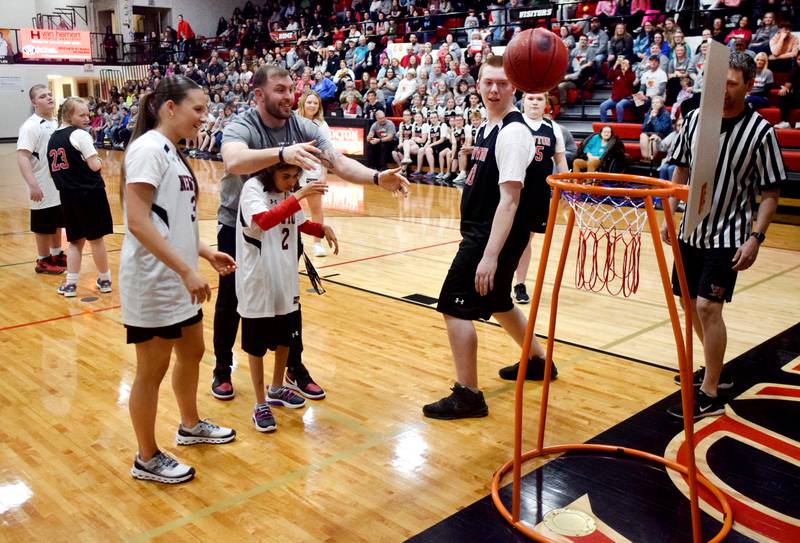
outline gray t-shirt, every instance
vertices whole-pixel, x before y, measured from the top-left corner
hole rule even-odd
[[[241,142],[246,144],[249,149],[257,150],[291,145],[316,140],[316,147],[325,152],[333,150],[333,146],[328,138],[322,135],[318,126],[311,121],[294,114],[287,121],[282,128],[275,129],[267,127],[261,119],[256,108],[237,116],[223,131],[222,145],[228,142]],[[220,206],[218,210],[218,223],[235,228],[241,190],[244,182],[256,172],[245,175],[230,174],[226,172],[221,181],[220,194]]]

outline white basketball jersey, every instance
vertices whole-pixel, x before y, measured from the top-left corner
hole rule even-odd
[[[57,123],[55,119],[49,120],[34,114],[20,127],[16,150],[26,150],[32,153],[31,162],[33,173],[43,193],[43,200],[36,202],[29,200],[30,209],[44,209],[60,205],[60,195],[50,175],[48,151],[48,145],[50,137],[57,128]]]
[[[178,155],[174,144],[159,132],[152,130],[137,138],[129,147],[125,156],[126,184],[145,183],[156,187],[150,217],[159,233],[188,265],[196,270],[198,265],[199,237],[196,208],[195,181],[191,173]],[[179,275],[150,253],[128,229],[127,210],[125,206],[125,236],[121,250],[119,279],[123,324],[151,328],[177,324],[196,315],[201,305],[191,303],[191,298]]]
[[[240,197],[239,215],[236,228],[236,245],[237,267],[235,276],[239,315],[244,318],[262,318],[288,314],[299,309],[298,259],[298,228],[306,219],[301,210],[265,232],[252,220],[253,215],[268,211],[287,199],[292,194],[267,192],[257,178],[251,178],[244,184]]]

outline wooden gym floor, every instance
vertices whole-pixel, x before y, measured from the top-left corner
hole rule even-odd
[[[0,371],[0,539],[10,541],[188,541],[213,539],[323,541],[402,541],[488,494],[492,473],[511,455],[513,384],[498,379],[497,370],[518,358],[518,347],[493,323],[478,323],[480,381],[490,407],[489,418],[452,422],[424,419],[420,406],[447,394],[454,375],[443,320],[424,300],[436,297],[459,240],[457,188],[413,185],[410,198],[401,201],[374,187],[332,181],[325,214],[341,241],[341,255],[314,259],[329,291],[323,296],[305,293],[310,283],[302,276],[305,362],[329,397],[297,411],[275,409],[279,431],[268,436],[255,431],[250,421],[253,398],[244,354],[236,347],[235,400],[223,403],[211,397],[213,303],[205,305],[206,350],[198,395],[201,415],[237,429],[237,440],[230,445],[178,448],[173,443],[178,411],[167,383],[163,388],[156,432],[162,447],[198,469],[196,481],[174,487],[134,481],[128,473],[136,448],[126,406],[135,368],[134,348],[125,344],[117,292],[104,296],[93,291],[94,265],[86,254],[77,299],[66,300],[55,293],[63,278],[34,274],[35,244],[29,231],[26,190],[16,167],[14,145],[0,145],[0,165],[6,173],[0,185],[0,343],[4,359]],[[551,390],[548,442],[586,441],[677,390],[672,381],[676,365],[670,327],[650,243],[644,237],[640,292],[629,300],[574,289],[571,258],[562,289],[556,351],[560,377]],[[740,275],[733,304],[727,310],[729,360],[796,323],[800,294],[800,229],[774,224],[754,268]],[[192,161],[202,186],[200,236],[214,244],[221,162]],[[101,151],[116,230],[106,240],[115,282],[123,230],[118,198],[120,152]],[[532,446],[538,385],[527,386],[528,448]],[[553,268],[551,264],[536,332],[544,332]],[[537,238],[527,287],[531,290],[540,248]],[[218,279],[206,264],[200,266],[214,288]]]

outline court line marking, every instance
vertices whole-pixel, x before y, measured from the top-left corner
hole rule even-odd
[[[609,349],[616,346],[636,338],[644,334],[667,324],[671,324],[671,319],[667,318],[660,321],[633,333],[601,346],[601,349]],[[800,269],[800,264],[788,268],[765,277],[750,284],[744,286],[736,292],[740,294],[793,271]]]

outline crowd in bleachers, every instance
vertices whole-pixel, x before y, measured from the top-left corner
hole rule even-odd
[[[295,99],[310,91],[318,94],[327,115],[370,119],[385,123],[384,117],[392,117],[395,137],[391,147],[382,142],[374,155],[377,168],[393,158],[413,174],[422,174],[427,162],[429,176],[445,179],[463,178],[463,154],[485,114],[474,84],[482,62],[493,54],[492,45],[503,44],[520,29],[510,26],[507,9],[523,2],[495,0],[487,7],[475,1],[430,0],[424,7],[411,0],[338,1],[334,14],[325,14],[320,4],[268,1],[261,6],[248,2],[228,19],[221,16],[215,38],[196,37],[189,22],[181,18],[177,30],[168,29],[157,41],[169,53],[151,66],[145,78],[111,90],[111,103],[95,104],[92,131],[98,144],[124,148],[136,121],[138,97],[165,76],[182,73],[207,89],[210,114],[196,141],[186,142],[190,155],[203,158],[218,156],[222,132],[233,117],[256,105],[251,80],[258,67],[267,64],[285,67],[296,81]],[[567,76],[551,94],[555,110],[599,88],[610,88],[611,96],[600,105],[600,122],[641,122],[637,158],[655,164],[668,150],[667,138],[687,111],[697,106],[709,39],[753,55],[758,67],[756,83],[748,101],[755,109],[776,106],[778,127],[788,127],[798,103],[798,39],[790,32],[795,13],[783,3],[757,0],[749,3],[751,17],[707,6],[707,28],[683,29],[673,17],[675,2],[633,2],[625,7],[617,1],[563,5],[557,10],[560,16],[578,17],[577,22],[560,22],[560,35],[570,54]],[[291,43],[275,43],[274,32],[292,32]],[[703,40],[694,49],[686,43],[687,34],[702,34]],[[466,16],[450,18],[448,12],[468,9]]]

